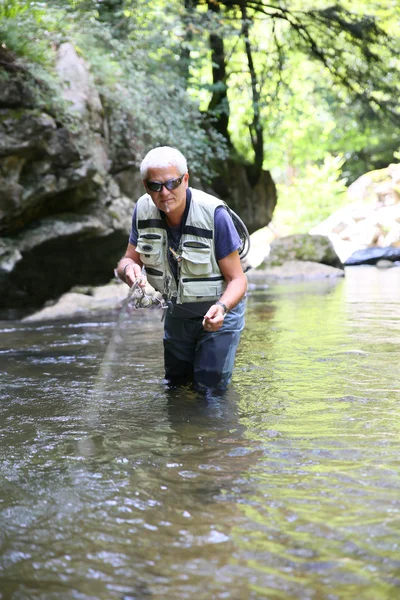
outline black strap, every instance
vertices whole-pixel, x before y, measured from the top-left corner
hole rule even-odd
[[[213,239],[213,231],[208,229],[204,229],[199,227],[193,226],[184,226],[183,231],[184,234],[190,234],[209,239]]]
[[[162,229],[166,229],[166,225],[164,221],[160,219],[148,219],[144,220],[140,219],[137,224],[138,229],[152,227]]]

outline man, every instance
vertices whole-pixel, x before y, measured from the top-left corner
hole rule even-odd
[[[222,201],[201,191],[188,187],[189,177],[186,159],[178,150],[170,147],[157,147],[150,151],[142,161],[140,169],[146,193],[138,199],[134,212],[128,247],[117,268],[118,276],[131,287],[142,276],[142,266],[151,285],[170,301],[164,325],[164,357],[166,378],[171,384],[193,383],[196,388],[226,389],[231,377],[236,351],[244,324],[245,298],[247,287],[247,279],[242,269],[238,251],[241,241],[231,218]]]

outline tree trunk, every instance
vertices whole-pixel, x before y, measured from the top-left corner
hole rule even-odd
[[[185,30],[184,41],[180,50],[180,68],[182,76],[186,83],[186,89],[188,86],[189,82],[191,58],[190,55],[190,46],[193,39],[193,32],[191,26],[191,19],[196,3],[194,0],[184,0],[185,14],[184,18],[182,19]]]
[[[242,6],[241,10],[242,14],[242,36],[244,37],[245,49],[251,80],[253,119],[249,126],[251,141],[254,153],[254,161],[252,165],[249,165],[248,170],[249,181],[254,185],[259,179],[262,169],[264,154],[264,145],[263,130],[260,118],[260,97],[259,86],[253,60],[249,36],[250,31],[249,22],[247,16],[246,6]]]
[[[212,55],[211,58],[212,64],[213,92],[211,100],[208,107],[208,112],[213,120],[213,128],[225,138],[229,146],[231,146],[230,136],[228,130],[230,110],[227,92],[227,82],[225,52],[223,39],[217,34],[211,32],[209,40]],[[208,9],[213,12],[219,12],[219,6],[210,0],[208,3]]]

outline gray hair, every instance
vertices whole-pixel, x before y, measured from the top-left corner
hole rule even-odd
[[[149,169],[156,168],[164,168],[172,166],[177,168],[179,175],[185,175],[188,171],[186,158],[180,151],[172,147],[166,146],[156,147],[149,151],[142,161],[140,167],[141,179],[146,180]]]

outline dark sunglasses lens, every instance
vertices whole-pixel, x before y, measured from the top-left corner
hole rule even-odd
[[[170,191],[176,189],[180,184],[182,180],[182,178],[180,178],[176,179],[170,180],[164,183],[165,187]]]
[[[152,181],[148,181],[146,182],[148,189],[150,189],[151,191],[158,192],[162,189],[162,183]]]

